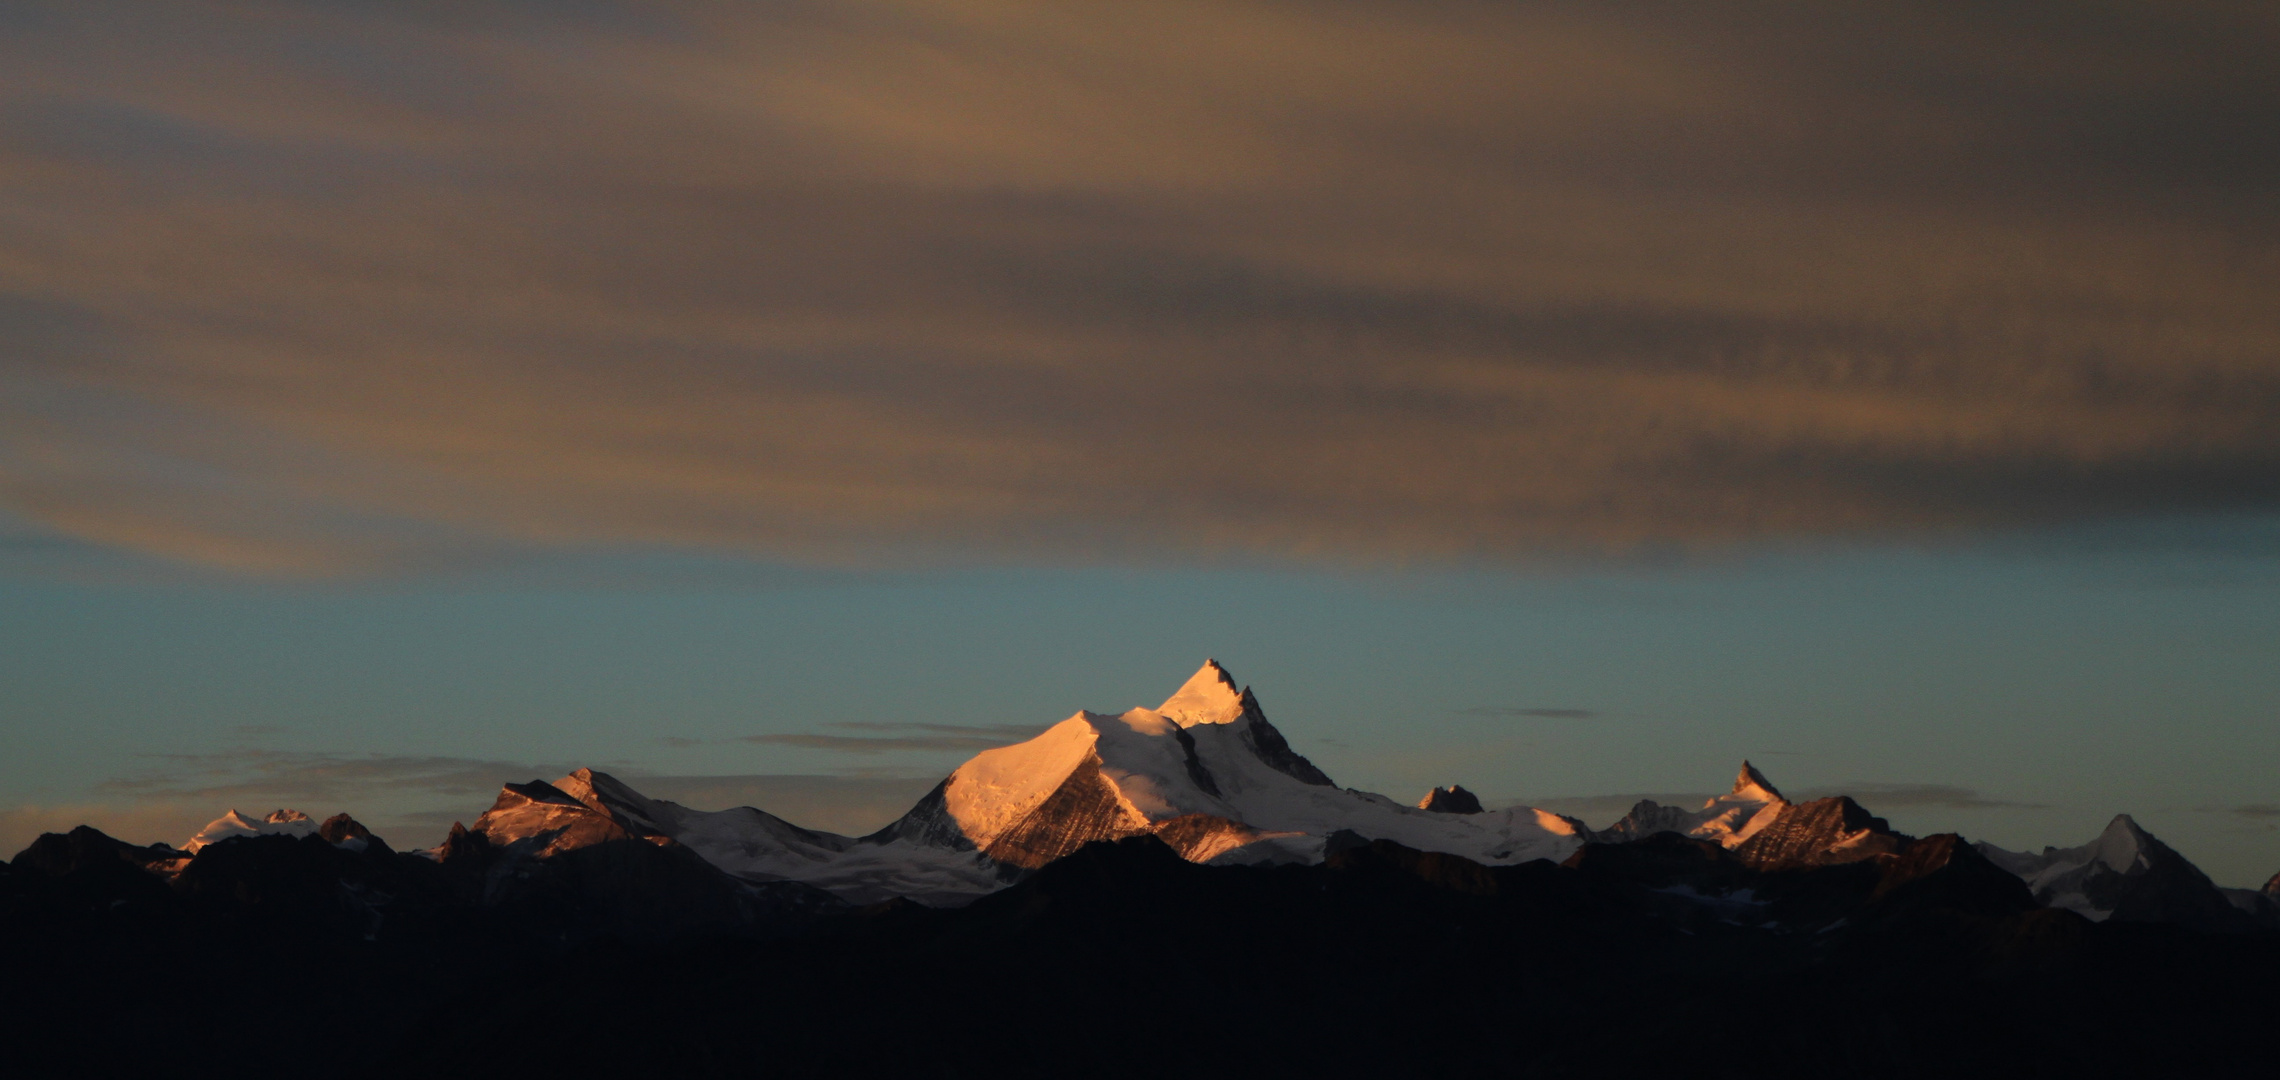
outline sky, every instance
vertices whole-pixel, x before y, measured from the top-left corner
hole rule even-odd
[[[2263,3],[1324,3],[663,2],[0,2],[0,848],[83,820],[137,841],[179,840],[224,809],[351,810],[403,846],[479,814],[499,785],[591,763],[694,806],[759,805],[804,824],[856,832],[884,824],[965,756],[1085,709],[1154,705],[1210,655],[1252,684],[1290,740],[1342,783],[1408,798],[1447,782],[1608,822],[1634,797],[1706,797],[1748,756],[1793,797],[1847,790],[1909,831],[1959,830],[2012,847],[2080,844],[2125,811],[2232,886],[2280,865],[2280,133],[2280,13]]]

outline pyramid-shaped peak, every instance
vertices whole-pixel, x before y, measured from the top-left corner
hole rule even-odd
[[[2091,857],[2117,872],[2126,874],[2150,864],[2154,855],[2163,846],[2140,827],[2127,813],[2115,816],[2091,847]]]
[[[1243,692],[1231,674],[1214,659],[1207,659],[1201,668],[1176,692],[1155,711],[1184,727],[1200,724],[1218,724],[1232,722],[1243,713]]]
[[[1742,763],[1731,793],[1737,796],[1745,796],[1768,802],[1786,801],[1779,792],[1754,765],[1745,759]]]

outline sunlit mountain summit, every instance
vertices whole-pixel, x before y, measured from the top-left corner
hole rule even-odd
[[[1795,802],[1746,760],[1727,791],[1692,808],[1643,800],[1606,829],[1529,807],[1490,808],[1458,784],[1436,787],[1415,804],[1341,787],[1291,746],[1253,693],[1213,661],[1157,707],[1078,712],[1021,742],[976,753],[884,829],[859,837],[808,829],[754,806],[707,812],[649,796],[603,771],[504,784],[490,808],[428,850],[398,851],[351,816],[229,810],[181,846],[129,844],[87,827],[44,835],[0,870],[0,1031],[30,1075],[135,1075],[180,1044],[160,1017],[206,1030],[282,987],[358,1024],[357,1052],[343,1059],[335,1026],[285,1023],[211,1049],[234,1075],[296,1075],[320,1058],[347,1076],[504,1075],[526,1059],[528,1037],[603,999],[632,1023],[596,1020],[578,1033],[582,1063],[627,1075],[910,1075],[932,1071],[1049,1076],[1113,1039],[1135,1075],[1215,1074],[1196,1057],[1244,1062],[1246,1075],[1407,1075],[1421,1062],[1484,1075],[1690,1075],[1746,1037],[1752,1076],[1770,1059],[1795,1072],[1872,1046],[1878,1076],[1990,1074],[2065,1075],[2228,1073],[2261,1054],[2280,951],[2280,877],[2262,890],[2223,889],[2124,814],[2089,844],[2022,854],[1948,834],[1909,836],[1846,795]],[[1105,984],[1123,1001],[1242,1001],[1169,1039],[1114,1033],[1132,1009],[977,1041],[1004,1018],[1055,1015]],[[1664,993],[1707,981],[1739,1000],[1781,1000],[1774,1010],[1677,1010],[1646,1024],[1607,1024]],[[94,1015],[135,1021],[101,1040],[43,1038]]]
[[[683,846],[728,873],[747,880],[804,882],[858,904],[897,897],[952,904],[1002,887],[1020,875],[1097,841],[1154,835],[1190,861],[1223,865],[1320,863],[1332,838],[1346,833],[1501,864],[1565,858],[1584,842],[1589,831],[1576,819],[1525,807],[1462,816],[1409,806],[1384,796],[1342,788],[1290,746],[1251,692],[1215,661],[1209,661],[1161,705],[1113,714],[1080,711],[1023,743],[984,751],[956,769],[901,818],[869,836],[851,837],[805,829],[751,807],[708,813],[645,797],[617,778],[583,769],[552,783],[509,784],[493,807],[437,852],[448,858],[475,839],[518,858],[543,858],[579,844],[630,836]]]
[[[2090,845],[2024,854],[1950,837],[1911,838],[1845,795],[1793,804],[1752,762],[1742,762],[1729,791],[1690,809],[1643,800],[1606,829],[1594,830],[1575,818],[1529,807],[1486,809],[1462,787],[1437,788],[1416,805],[1340,786],[1291,746],[1252,692],[1215,660],[1209,660],[1160,705],[1115,714],[1080,711],[1025,741],[975,754],[887,827],[861,837],[808,829],[756,807],[704,811],[647,796],[614,775],[583,768],[557,779],[504,784],[492,807],[419,856],[464,882],[467,894],[495,904],[593,874],[562,869],[585,862],[673,882],[702,903],[665,903],[657,910],[726,924],[777,907],[803,909],[896,900],[953,908],[1001,890],[1090,844],[1151,837],[1188,862],[1216,866],[1313,866],[1354,845],[1383,842],[1492,867],[1613,859],[1611,845],[1673,851],[1758,873],[1847,865],[1919,876],[1941,870],[2024,882],[2038,902],[2098,920],[2114,917],[2221,927],[2280,920],[2280,904],[2266,891],[2222,889],[2124,815]],[[232,809],[167,858],[149,860],[154,872],[178,873],[204,848],[239,837],[316,835],[319,827],[300,811],[280,809],[259,820]],[[1743,903],[1727,916],[1764,921],[1776,916]]]

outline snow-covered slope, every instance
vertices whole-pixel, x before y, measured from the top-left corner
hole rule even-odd
[[[962,765],[899,820],[869,837],[854,838],[807,830],[749,806],[710,813],[650,798],[605,773],[582,769],[556,781],[507,785],[495,805],[467,830],[512,853],[539,859],[602,842],[631,839],[685,847],[720,869],[748,881],[794,880],[817,886],[858,904],[899,896],[934,904],[957,903],[990,891],[1091,841],[1153,833],[1197,863],[1318,862],[1328,837],[1341,831],[1494,863],[1563,858],[1582,843],[1583,827],[1574,819],[1526,808],[1456,814],[1405,806],[1383,796],[1338,788],[1268,722],[1255,697],[1215,662],[1210,662],[1160,706],[1112,715],[1081,711],[1026,742],[983,752]]]
[[[1291,746],[1265,716],[1256,698],[1215,661],[1209,661],[1161,706],[1114,715],[1081,711],[1026,743],[984,752],[956,770],[939,790],[878,836],[982,853],[995,862],[1033,868],[1089,842],[1147,833],[1160,835],[1193,861],[1228,862],[1315,861],[1329,835],[1343,831],[1494,863],[1563,858],[1580,843],[1580,822],[1528,808],[1459,815],[1406,806],[1382,796],[1340,788]]]
[[[317,830],[317,824],[305,814],[297,810],[277,809],[261,819],[249,818],[235,808],[203,828],[182,847],[193,855],[207,845],[238,836],[287,835],[297,837],[310,835]]]
[[[1639,839],[1662,832],[1672,832],[1714,841],[1729,849],[1736,848],[1779,819],[1791,805],[1748,760],[1744,760],[1729,793],[1709,800],[1696,810],[1660,805],[1651,800],[1640,800],[1625,817],[1593,838],[1616,843]]]
[[[859,904],[900,896],[934,904],[953,903],[1000,888],[1011,876],[975,851],[956,851],[923,844],[860,841],[840,835],[804,829],[751,806],[708,812],[649,798],[608,773],[581,768],[550,783],[539,781],[504,786],[494,805],[466,829],[514,859],[543,859],[612,841],[638,840],[655,846],[683,848],[730,875],[749,882],[796,881],[811,884]],[[456,838],[430,853],[440,857]]]
[[[1359,836],[1494,865],[1567,858],[1586,843],[1621,844],[1667,832],[1715,843],[1752,870],[1801,868],[1913,854],[1916,843],[1844,796],[1793,804],[1746,760],[1728,792],[1693,810],[1641,801],[1617,824],[1593,834],[1574,819],[1527,807],[1487,810],[1461,787],[1437,788],[1416,806],[1336,785],[1269,722],[1256,696],[1215,661],[1210,661],[1160,705],[1113,714],[1080,711],[1025,742],[982,752],[961,765],[893,824],[862,838],[809,830],[750,806],[707,812],[648,797],[607,773],[580,769],[556,780],[507,784],[487,812],[424,855],[471,874],[488,902],[514,899],[653,912],[694,925],[768,905],[804,909],[901,897],[932,905],[959,905],[1094,842],[1153,834],[1190,861],[1224,864],[1315,862]],[[1985,860],[2022,879],[2039,901],[2101,920],[2178,922],[2225,929],[2247,920],[2280,924],[2280,875],[2262,891],[2222,890],[2124,814],[2086,846],[2025,854],[1978,844]],[[187,842],[191,853],[235,837],[312,835],[357,852],[386,845],[344,814],[318,825],[298,811],[279,810],[257,820],[232,810]],[[150,865],[161,874],[180,873],[192,856],[175,853]]]
[[[2172,922],[2218,926],[2238,918],[2238,909],[2198,868],[2140,827],[2128,814],[2117,815],[2103,832],[2088,844],[2070,848],[2045,848],[2040,854],[2008,851],[1983,842],[1976,846],[1990,861],[2023,879],[2039,901],[2049,906],[2069,909],[2095,921],[2107,920]]]

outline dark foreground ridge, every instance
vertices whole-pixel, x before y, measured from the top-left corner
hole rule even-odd
[[[1342,833],[1320,865],[1208,866],[1190,863],[1155,835],[1088,845],[959,910],[930,909],[901,900],[858,910],[799,891],[730,888],[667,848],[603,843],[525,877],[497,874],[480,846],[404,855],[345,818],[321,835],[237,837],[207,846],[185,865],[171,848],[135,848],[87,828],[45,837],[0,872],[0,1037],[8,1076],[511,1076],[568,1069],[595,1076],[1297,1076],[2084,1077],[2256,1074],[2272,1060],[2268,1026],[2280,1002],[2280,935],[2242,922],[2222,930],[2086,918],[2039,904],[2027,885],[1951,835],[1895,842],[1877,856],[1834,863],[1801,858],[1797,835],[1769,838],[1761,859],[1672,833],[1584,846],[1567,860],[1496,867]],[[1855,806],[1816,809],[1828,827],[1862,827]]]

